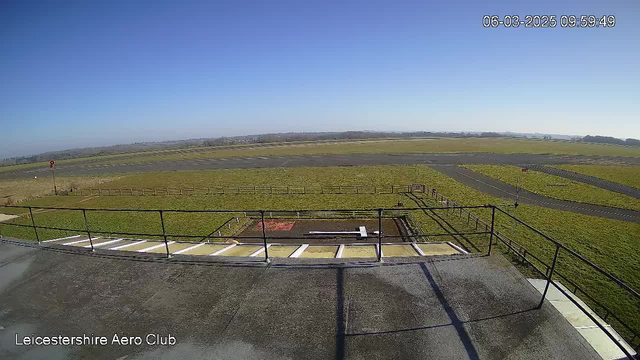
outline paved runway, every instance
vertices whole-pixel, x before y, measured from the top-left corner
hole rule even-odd
[[[195,159],[191,160],[172,160],[148,162],[137,162],[133,159],[126,163],[103,165],[87,163],[59,164],[56,168],[56,174],[62,176],[93,175],[119,173],[131,173],[161,171],[184,170],[237,169],[286,167],[352,166],[363,165],[403,165],[420,164],[435,165],[458,164],[573,164],[612,163],[634,165],[640,165],[640,158],[558,155],[509,154],[475,153],[462,153],[458,154],[444,153],[430,154],[366,154],[279,156]],[[23,178],[37,176],[47,176],[50,168],[46,167],[0,172],[0,179]]]
[[[636,211],[575,202],[556,199],[537,194],[521,189],[519,195],[519,203],[544,207],[552,209],[568,211],[583,214],[613,219],[640,223],[640,212]],[[488,176],[457,166],[433,166],[434,169],[458,181],[475,189],[493,196],[504,198],[508,200],[515,201],[516,191],[516,187],[500,181]]]

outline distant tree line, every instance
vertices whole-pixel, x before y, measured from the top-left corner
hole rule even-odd
[[[583,136],[582,141],[586,142],[601,143],[621,145],[634,146],[640,146],[640,140],[631,138],[628,138],[624,140],[612,137],[602,136],[594,136],[588,135],[584,137]]]

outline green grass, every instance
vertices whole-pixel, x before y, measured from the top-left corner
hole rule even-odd
[[[576,181],[570,180],[565,178],[531,170],[526,172],[522,172],[520,167],[507,165],[465,165],[464,167],[482,174],[492,177],[501,181],[516,186],[518,177],[521,188],[538,194],[559,199],[636,210],[640,210],[640,200],[632,197],[614,192]],[[550,185],[564,184],[567,186],[552,186]]]
[[[461,153],[468,152],[554,154],[640,157],[640,148],[615,145],[572,142],[567,141],[502,138],[436,138],[432,139],[409,139],[341,141],[310,143],[285,143],[261,144],[255,146],[239,145],[230,148],[202,147],[185,149],[161,150],[124,154],[117,154],[65,160],[60,160],[58,164],[66,164],[82,162],[88,160],[99,160],[94,164],[115,164],[120,163],[211,158],[259,156],[274,156],[328,154],[389,153]],[[0,167],[0,172],[29,168],[49,166],[47,162],[17,165]]]
[[[601,165],[558,165],[554,167],[600,178],[637,188],[640,188],[640,166]]]
[[[345,184],[357,184],[424,183],[463,204],[496,204],[504,201],[483,194],[425,166],[365,166],[357,167],[231,170],[155,173],[125,175],[105,187],[200,186],[208,184],[237,185],[238,181],[268,185],[311,185],[338,182]],[[525,205],[520,205],[516,215],[561,242],[636,289],[640,289],[640,251],[637,245],[640,224],[619,221]],[[315,195],[222,195],[200,196],[157,196],[47,197],[27,202],[31,205],[66,206],[95,208],[198,209],[300,209],[394,207],[400,200],[407,206],[415,206],[406,196],[398,194],[380,195]],[[632,316],[640,304],[592,270],[565,254],[561,254],[557,269],[621,316],[626,317],[636,330],[640,330],[640,320]],[[155,213],[89,213],[90,228],[116,231],[160,233],[159,215]],[[549,264],[552,258],[555,246],[538,235],[498,213],[496,229],[527,247],[528,251]],[[234,214],[204,214],[200,215],[166,214],[167,229],[168,233],[181,233],[201,236],[209,234]],[[445,229],[439,225],[443,220],[459,231],[473,230],[473,223],[466,225],[466,217],[459,217],[456,211],[441,210],[436,213],[441,217],[437,223],[431,216],[419,211],[413,212],[416,221],[425,233],[442,233]],[[81,214],[76,211],[54,211],[35,214],[37,224],[83,229],[84,224]],[[0,225],[2,235],[34,239],[33,229]],[[42,238],[53,238],[71,235],[61,231],[41,231]],[[486,248],[486,236],[477,236],[470,239],[483,252]],[[491,215],[487,210],[474,211],[488,221]],[[21,216],[18,222],[29,225],[30,219]],[[451,240],[445,237],[430,240]],[[504,253],[504,246],[496,249]],[[438,204],[428,199],[430,205]],[[459,242],[469,247],[465,241]]]

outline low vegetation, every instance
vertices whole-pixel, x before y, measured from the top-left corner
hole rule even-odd
[[[558,165],[553,167],[600,178],[640,189],[640,166],[630,166],[608,165]]]
[[[635,198],[576,181],[536,171],[530,170],[526,172],[522,172],[520,167],[505,165],[465,165],[466,168],[494,178],[506,183],[516,186],[519,183],[520,188],[542,195],[559,199],[636,210],[640,210],[640,200]]]

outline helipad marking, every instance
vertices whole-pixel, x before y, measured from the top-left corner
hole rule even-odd
[[[215,256],[221,254],[221,253],[234,247],[238,245],[237,244],[233,244],[231,245],[226,247],[211,254],[208,256]]]
[[[207,243],[202,243],[183,249],[176,252],[173,254],[180,254],[197,248],[206,244]]]
[[[143,240],[129,244],[122,245],[108,249],[111,250],[118,250],[126,248],[132,246],[144,243],[145,242],[147,242],[147,240]]]
[[[266,248],[262,247],[253,253],[248,256],[250,257],[254,257],[262,253],[262,251],[263,253],[265,249]],[[268,244],[267,247],[267,248],[271,247],[272,244]]]
[[[163,243],[156,245],[146,248],[139,250],[136,251],[138,252],[145,252],[158,248],[165,246],[165,244]],[[175,241],[171,241],[166,244],[166,245],[170,245],[174,243],[175,243]]]
[[[78,243],[84,242],[88,242],[89,240],[90,239],[86,239],[84,240],[79,240],[66,243],[62,244],[65,245],[72,245]],[[92,240],[98,239],[102,237],[95,237],[97,238],[92,238]]]
[[[342,256],[345,246],[346,245],[342,244],[339,247],[339,248],[336,254],[336,258],[342,258]]]
[[[42,243],[57,241],[65,240],[79,237],[84,235],[76,235],[72,236],[61,238],[54,239],[42,241]]]
[[[421,256],[426,256],[424,252],[414,243],[411,244],[415,251]]]
[[[95,244],[92,246],[97,247],[98,247],[110,244],[119,242],[123,240],[124,239],[121,238],[117,239],[100,243],[99,244]],[[91,247],[91,243],[90,245],[86,245],[83,247],[87,248],[89,248]]]
[[[304,244],[300,246],[294,253],[289,256],[291,258],[296,258],[300,256],[309,246],[309,244]]]

